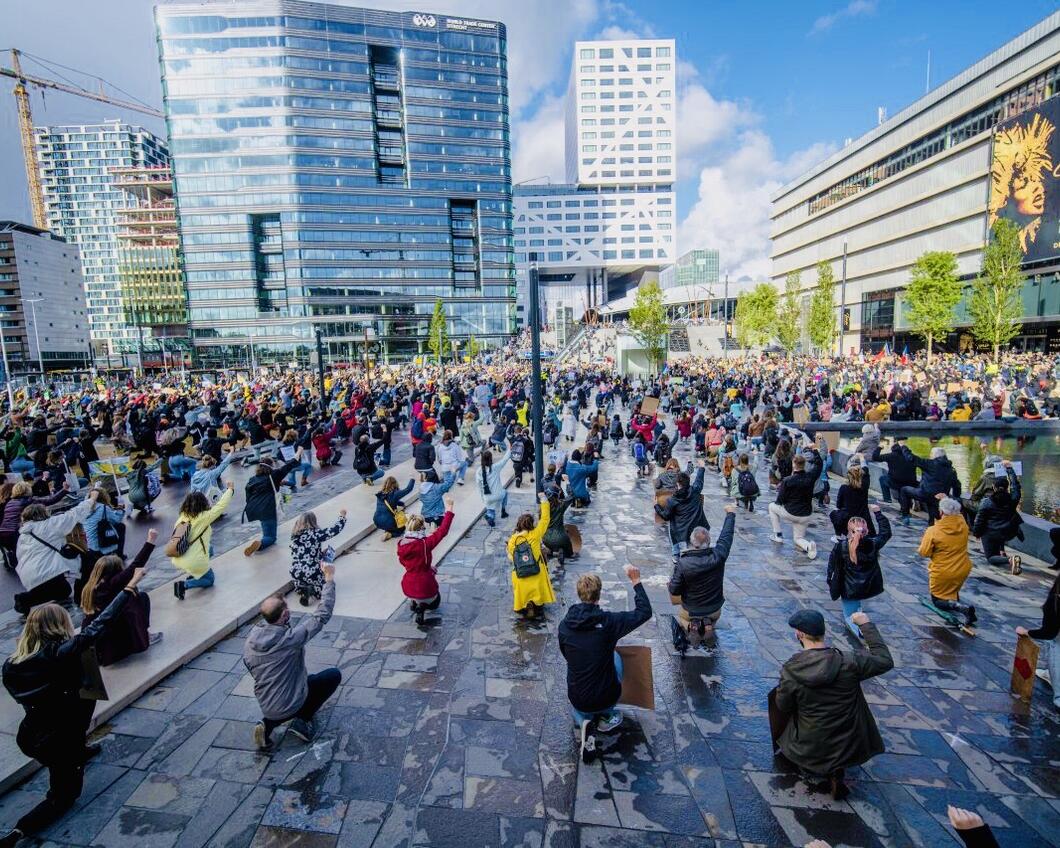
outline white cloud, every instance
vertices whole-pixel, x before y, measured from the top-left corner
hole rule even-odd
[[[718,100],[700,83],[694,81],[679,89],[677,106],[678,122],[677,148],[680,157],[679,172],[687,173],[696,169],[705,150],[714,145],[734,138],[739,131],[758,122],[758,117],[750,107],[730,100]]]
[[[833,145],[817,144],[783,159],[777,159],[770,139],[760,129],[747,129],[740,133],[734,146],[702,167],[699,174],[697,200],[679,227],[679,240],[682,253],[698,247],[708,247],[720,250],[722,267],[730,273],[731,280],[748,275],[754,279],[768,279],[771,268],[769,256],[770,196],[786,181],[833,152]]]
[[[809,34],[814,35],[830,30],[834,25],[846,18],[850,18],[873,14],[876,10],[876,0],[852,0],[847,5],[831,13],[819,17],[814,21]]]
[[[565,96],[549,96],[543,100],[533,114],[526,119],[514,122],[512,132],[512,159],[513,183],[546,176],[554,182],[562,181],[565,170],[564,160],[565,150]]]

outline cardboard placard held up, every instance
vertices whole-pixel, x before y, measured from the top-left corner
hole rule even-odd
[[[1035,672],[1039,656],[1040,649],[1037,643],[1029,637],[1020,635],[1017,640],[1010,685],[1011,693],[1025,702],[1030,702],[1032,695],[1036,676]]]
[[[808,410],[804,404],[798,404],[793,409],[793,415],[794,423],[801,426],[809,422],[810,415]]]
[[[948,382],[946,388],[947,394],[956,393],[962,391],[963,387],[962,383],[958,382]]]
[[[840,441],[840,433],[835,431],[825,431],[816,434],[823,439],[829,451],[834,451],[838,450]]]
[[[668,500],[673,494],[675,490],[667,489],[660,490],[657,490],[655,496],[655,505],[662,507],[665,507]],[[658,513],[653,510],[656,525],[661,525],[667,522]]]
[[[654,397],[646,397],[641,401],[640,413],[649,417],[657,413],[659,406],[659,399]]]
[[[651,710],[655,708],[653,678],[650,647],[645,645],[618,645],[616,651],[622,659],[623,669],[622,690],[619,703]]]
[[[579,553],[582,547],[582,540],[578,526],[571,524],[565,524],[564,529],[571,541],[572,549],[575,554]]]

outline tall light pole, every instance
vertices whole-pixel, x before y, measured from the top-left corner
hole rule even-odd
[[[0,321],[0,354],[2,354],[4,373],[4,380],[8,397],[9,405],[9,412],[14,412],[13,393],[10,382],[11,376],[7,357],[6,342],[4,336],[4,329],[2,325],[2,321]]]
[[[34,329],[35,344],[37,349],[38,362],[42,384],[45,380],[45,376],[42,353],[40,347],[38,326],[35,313],[35,304],[44,298],[24,298],[22,302],[30,304]]]
[[[531,362],[532,366],[531,381],[531,421],[533,428],[534,452],[534,475],[536,491],[543,492],[543,440],[542,436],[543,408],[541,377],[541,368],[539,275],[535,252],[532,256],[529,272],[530,317],[531,335]]]
[[[318,370],[321,412],[322,420],[325,415],[329,404],[329,400],[326,396],[325,388],[324,369],[323,336],[321,327],[319,325],[315,327],[315,334],[318,362]]]
[[[724,282],[723,304],[724,334],[724,358],[729,359],[729,322],[730,318],[729,314],[728,295],[729,275],[726,271]]]

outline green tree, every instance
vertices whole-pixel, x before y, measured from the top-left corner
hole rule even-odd
[[[737,298],[735,317],[735,336],[740,347],[746,349],[765,345],[776,332],[779,293],[773,285],[767,282],[761,282],[752,290],[744,293]]]
[[[647,350],[649,361],[657,371],[661,366],[666,353],[666,339],[669,327],[661,288],[656,280],[639,286],[634,303],[629,313],[629,325],[634,336]]]
[[[1022,278],[1020,267],[1024,257],[1017,225],[1007,219],[998,218],[992,229],[992,239],[984,250],[981,272],[973,282],[969,310],[973,321],[972,331],[976,340],[992,344],[994,361],[998,362],[1000,349],[1020,333],[1022,312]]]
[[[946,336],[953,328],[955,321],[955,309],[961,298],[962,288],[957,276],[957,263],[954,255],[946,251],[928,251],[921,255],[912,266],[912,273],[905,295],[906,313],[909,324],[915,333],[923,338],[927,345],[928,364],[931,362],[933,344],[936,339]]]
[[[472,360],[476,359],[481,351],[481,346],[474,335],[470,335],[466,347],[467,356]]]
[[[777,313],[775,334],[780,346],[789,353],[793,352],[799,344],[801,337],[800,317],[801,313],[800,297],[801,289],[801,274],[797,271],[792,271],[787,275],[785,283],[785,291],[781,298]]]
[[[831,265],[824,260],[817,264],[817,286],[811,296],[807,321],[807,328],[810,341],[817,350],[823,353],[829,351],[837,335],[834,292],[835,280]]]
[[[441,299],[436,299],[433,313],[429,327],[428,347],[441,365],[443,357],[452,352],[448,336],[445,310]]]

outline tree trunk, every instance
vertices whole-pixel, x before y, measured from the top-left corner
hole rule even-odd
[[[927,363],[929,367],[932,361],[932,346],[933,338],[930,332],[927,337]]]
[[[994,351],[993,360],[996,365],[999,361],[999,346],[1000,348],[999,342],[995,342],[994,347]]]

